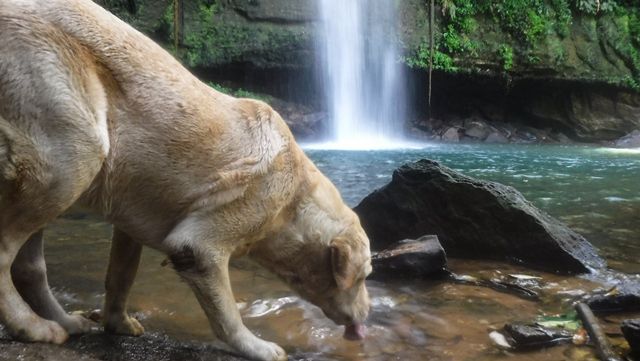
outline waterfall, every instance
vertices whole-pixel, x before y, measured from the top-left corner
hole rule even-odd
[[[318,41],[318,54],[322,57],[321,68],[330,122],[329,143],[336,147],[345,148],[371,148],[390,147],[402,141],[403,127],[406,119],[405,81],[396,39],[396,0],[319,0],[322,25]]]

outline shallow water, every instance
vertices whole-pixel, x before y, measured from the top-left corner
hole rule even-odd
[[[541,276],[542,280],[532,286],[543,294],[542,302],[532,302],[484,288],[459,285],[439,281],[389,282],[368,281],[373,304],[367,341],[357,343],[342,341],[342,330],[326,319],[318,309],[301,300],[266,272],[247,261],[236,262],[232,275],[235,294],[246,324],[259,335],[280,344],[297,359],[328,360],[546,360],[596,360],[590,349],[561,346],[524,354],[501,351],[491,345],[488,333],[512,321],[529,321],[544,313],[553,314],[569,310],[572,296],[577,290],[587,291],[600,286],[585,279],[551,275],[493,262],[450,260],[452,271],[488,278],[507,278],[510,273],[522,273]],[[473,176],[512,185],[538,206],[577,229],[601,249],[614,268],[631,273],[640,273],[640,184],[640,154],[585,147],[454,145],[440,145],[420,150],[356,152],[309,150],[308,154],[337,185],[350,205],[356,205],[363,196],[389,181],[393,169],[406,162],[426,157]],[[51,284],[67,309],[86,309],[99,308],[104,297],[103,280],[108,255],[110,227],[98,218],[75,214],[58,220],[48,228],[46,250]],[[178,339],[213,341],[204,315],[188,287],[180,281],[171,269],[160,265],[164,257],[155,251],[146,249],[129,305],[148,330],[161,330]]]

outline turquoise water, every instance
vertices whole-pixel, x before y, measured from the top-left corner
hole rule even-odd
[[[436,160],[449,167],[480,179],[495,181],[515,187],[530,201],[553,216],[560,219],[598,246],[609,260],[612,266],[630,272],[640,272],[640,150],[625,150],[580,146],[563,146],[481,145],[437,145],[421,149],[382,151],[349,151],[305,150],[318,166],[340,189],[346,201],[353,206],[374,189],[382,186],[390,181],[393,170],[405,163],[424,158]]]

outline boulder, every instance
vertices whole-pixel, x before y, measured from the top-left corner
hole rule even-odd
[[[492,130],[490,126],[485,122],[481,120],[473,120],[465,122],[464,132],[465,136],[478,140],[483,141],[488,137]]]
[[[457,127],[450,127],[442,134],[441,139],[441,140],[449,142],[459,142],[461,137],[461,129]]]
[[[634,354],[640,355],[640,319],[635,319],[633,320],[626,320],[622,323],[621,327],[622,331],[632,350]]]
[[[543,270],[562,273],[581,273],[605,267],[605,262],[587,240],[559,221],[538,209],[529,202],[514,188],[497,183],[479,180],[461,174],[434,161],[424,159],[417,162],[404,165],[395,171],[390,183],[367,196],[355,209],[370,239],[374,250],[384,249],[398,240],[415,238],[425,234],[436,234],[449,256],[491,259],[509,261]]]
[[[301,104],[287,101],[277,98],[269,98],[269,103],[282,117],[294,135],[299,139],[307,139],[316,136],[323,131],[321,130],[327,122],[328,113],[324,112],[316,112],[311,107]]]
[[[494,131],[487,136],[485,140],[486,143],[503,144],[509,143],[509,139],[504,135],[498,131]]]
[[[445,252],[436,236],[432,235],[427,235],[414,240],[404,240],[393,244],[386,249],[372,256],[373,273],[370,277],[375,279],[388,278],[420,278],[425,277],[442,272],[446,267],[447,262]]]
[[[620,148],[636,148],[640,147],[640,130],[634,130],[634,131],[622,137],[614,142],[614,146]]]

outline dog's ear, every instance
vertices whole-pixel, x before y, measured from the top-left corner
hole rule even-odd
[[[355,282],[357,275],[357,269],[353,263],[351,248],[346,239],[339,237],[332,240],[330,247],[331,253],[332,272],[337,285],[340,290],[345,290],[352,287]]]

